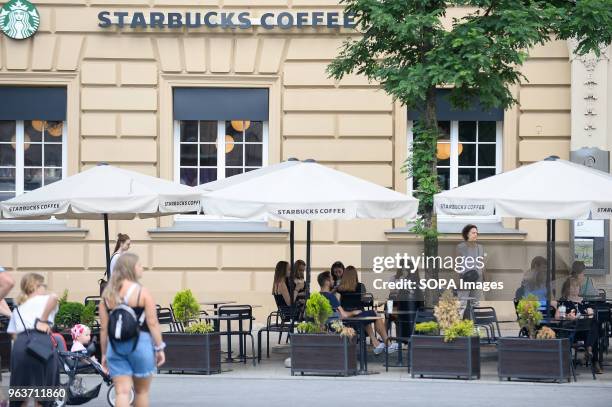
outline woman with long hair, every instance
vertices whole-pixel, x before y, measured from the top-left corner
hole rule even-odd
[[[572,320],[580,317],[587,318],[594,318],[594,311],[584,301],[580,294],[581,285],[579,280],[574,277],[570,277],[563,283],[561,297],[558,302],[555,317],[558,319],[562,317]],[[593,370],[599,374],[604,373],[599,361],[599,325],[596,320],[593,320],[589,332],[577,332],[577,339],[585,342],[585,351],[584,358],[585,364],[590,361],[593,363]],[[565,307],[565,315],[562,316],[559,308]]]
[[[277,305],[286,306],[291,306],[293,303],[293,299],[288,286],[287,281],[290,275],[291,270],[288,261],[279,261],[276,265],[275,269],[272,293],[275,297]]]
[[[135,389],[135,405],[139,407],[149,406],[149,391],[153,375],[158,367],[164,363],[165,359],[164,349],[165,345],[162,341],[161,330],[157,319],[156,304],[150,292],[139,283],[143,273],[143,268],[137,255],[132,253],[124,253],[117,261],[114,271],[108,284],[103,293],[99,308],[100,322],[101,326],[100,337],[102,352],[102,365],[110,370],[110,374],[116,389],[116,407],[128,407],[131,387]],[[109,344],[109,315],[112,310],[123,303],[133,309],[139,322],[144,312],[144,321],[140,325],[140,331],[138,337],[133,339]]]
[[[109,271],[112,275],[115,266],[120,256],[129,250],[131,246],[131,241],[130,237],[126,234],[119,233],[117,236],[117,239],[115,247],[111,256],[110,267]]]
[[[358,272],[354,266],[347,266],[344,271],[340,285],[337,287],[337,291],[340,295],[340,301],[341,307],[338,309],[342,318],[351,317],[373,317],[377,316],[376,312],[372,310],[365,311],[361,296],[366,293],[365,286],[358,279]],[[366,332],[370,338],[375,354],[379,354],[384,351],[387,340],[387,332],[383,318],[374,321],[374,330],[370,324],[366,326]],[[398,343],[394,343],[389,346],[388,352],[392,353],[397,351],[398,347]],[[378,340],[376,333],[380,335],[382,341]]]
[[[341,261],[337,261],[332,264],[330,270],[333,280],[333,291],[336,291],[338,286],[341,282],[345,269],[344,265]]]
[[[296,260],[292,268],[288,281],[288,287],[294,302],[298,305],[299,308],[303,309],[305,304],[305,275],[306,263],[302,260]]]
[[[49,333],[57,311],[58,298],[54,293],[47,294],[43,275],[33,273],[28,273],[21,278],[20,287],[21,291],[17,299],[18,306],[14,309],[7,329],[8,333],[13,334],[14,341],[11,353],[11,367],[10,386],[38,387],[43,386],[57,386],[59,382],[59,364],[56,352],[52,352],[50,358],[44,361],[32,354],[28,349],[28,343],[32,340],[43,343],[49,350],[53,350],[53,345]],[[11,402],[11,405],[28,405],[28,401],[22,402]],[[36,403],[37,407],[44,404]]]

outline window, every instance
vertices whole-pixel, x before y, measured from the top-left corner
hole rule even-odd
[[[176,181],[189,186],[194,186],[225,178],[265,166],[267,162],[267,149],[268,125],[266,121],[235,120],[175,120],[175,174]]]
[[[66,123],[62,121],[28,120],[0,120],[0,200],[5,200],[46,185],[62,179],[66,172]]]
[[[436,154],[437,158],[437,167],[439,182],[442,189],[447,190],[495,175],[501,171],[501,147],[502,143],[501,136],[502,122],[490,121],[439,121],[438,124],[441,134],[438,141]],[[412,133],[413,121],[409,125],[409,143],[412,143]]]

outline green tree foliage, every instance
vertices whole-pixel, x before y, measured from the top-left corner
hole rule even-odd
[[[306,303],[305,315],[313,321],[299,323],[297,328],[300,333],[322,333],[326,332],[326,327],[325,325],[328,319],[333,313],[332,307],[327,299],[321,293],[312,293]]]
[[[198,302],[190,289],[178,291],[174,298],[172,305],[174,314],[177,320],[187,326],[190,321],[198,318],[199,316],[200,307]]]
[[[385,92],[407,107],[421,112],[421,118],[415,128],[411,159],[404,166],[407,173],[414,178],[421,217],[414,230],[425,237],[425,255],[437,256],[437,227],[433,209],[433,195],[439,191],[436,167],[436,145],[439,133],[436,117],[436,87],[452,87],[449,98],[453,108],[464,108],[477,99],[484,108],[506,108],[517,102],[511,91],[512,86],[525,79],[520,70],[530,48],[554,39],[577,39],[577,53],[600,52],[599,45],[612,43],[612,10],[610,0],[558,0],[548,1],[526,0],[341,0],[348,12],[354,14],[358,29],[362,35],[346,41],[335,60],[328,67],[328,74],[337,80],[350,73],[361,74],[378,83]],[[447,14],[457,15],[456,6],[467,10],[463,16],[446,19]],[[430,277],[437,277],[437,269],[426,270]],[[444,26],[444,19],[450,23]]]

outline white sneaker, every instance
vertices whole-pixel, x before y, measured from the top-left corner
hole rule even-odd
[[[388,346],[388,352],[389,354],[397,352],[399,347],[398,344],[399,343],[393,343]]]
[[[383,352],[385,348],[385,344],[382,342],[380,342],[379,345],[374,348],[374,354],[378,355],[382,353]]]

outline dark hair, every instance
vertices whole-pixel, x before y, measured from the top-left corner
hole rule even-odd
[[[276,265],[275,269],[274,278],[274,284],[273,282],[274,288],[278,283],[283,282],[285,282],[286,275],[286,271],[289,263],[286,261],[279,261]]]
[[[331,272],[329,271],[326,271],[319,273],[317,277],[317,281],[320,287],[322,288],[325,281],[332,280]]]
[[[473,224],[468,224],[463,228],[461,233],[464,240],[465,241],[469,240],[468,239],[468,235],[471,230],[471,229],[475,228],[478,230],[477,226]]]
[[[340,277],[336,275],[334,271],[335,268],[340,268],[344,271],[345,271],[345,267],[343,263],[341,261],[337,261],[333,263],[330,269],[333,280],[335,283],[339,278]]]
[[[113,253],[115,253],[120,249],[121,245],[127,241],[128,240],[130,240],[130,237],[126,234],[118,233],[117,238],[116,244]]]
[[[568,277],[570,278],[567,278],[562,286],[562,288],[561,292],[562,298],[566,299],[569,298],[570,290],[572,286],[572,285],[579,286],[578,280],[577,279],[573,277]]]
[[[300,270],[301,266],[306,267],[306,264],[302,259],[295,261],[290,274],[290,280],[292,281],[296,279],[304,279],[304,275],[303,270],[301,273]]]
[[[571,277],[576,277],[581,274],[585,272],[586,267],[583,261],[574,261],[572,265],[572,268],[570,274]]]

